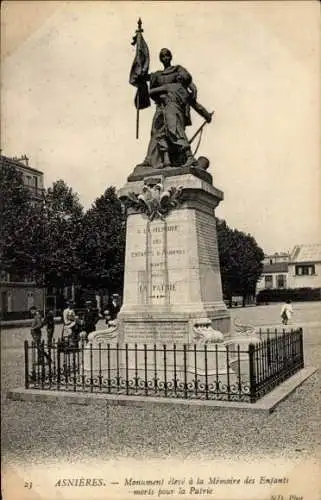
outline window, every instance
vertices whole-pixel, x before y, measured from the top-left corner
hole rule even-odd
[[[10,274],[10,282],[24,282],[25,280],[25,275],[21,273],[17,272]]]
[[[27,297],[27,310],[30,310],[35,304],[35,300],[33,292],[28,292]]]
[[[273,276],[271,275],[265,275],[265,288],[268,289],[272,288],[273,286]]]
[[[26,273],[24,276],[24,282],[29,283],[31,283],[35,281],[35,276],[33,272],[29,272],[31,273]]]
[[[286,288],[286,276],[282,274],[283,275],[277,275],[277,288]]]
[[[2,270],[0,272],[0,281],[4,282],[8,282],[9,280],[9,275],[6,271]]]
[[[295,272],[296,275],[299,276],[303,276],[314,275],[315,273],[315,265],[313,264],[304,264],[299,265],[296,265]]]
[[[12,312],[12,293],[10,292],[8,292],[7,297],[7,312]]]

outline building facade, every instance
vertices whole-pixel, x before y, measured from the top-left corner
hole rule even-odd
[[[276,253],[272,255],[265,255],[264,259],[263,264],[264,265],[261,277],[257,284],[257,293],[262,290],[271,289],[283,289],[288,288],[288,262],[290,257],[289,253]]]
[[[29,310],[33,305],[42,310],[44,309],[44,301],[45,291],[37,286],[34,275],[21,274],[18,269],[13,272],[9,273],[5,271],[0,271],[0,314],[2,320],[15,319],[23,319],[29,316]],[[22,174],[22,178],[25,185],[28,189],[32,200],[36,203],[41,202],[44,187],[43,184],[43,173],[40,171],[29,166],[28,158],[24,155],[21,159],[15,158],[10,158],[0,155],[0,168],[6,165],[12,166]]]
[[[316,289],[321,288],[321,244],[305,244],[301,245],[296,245],[293,249],[291,253],[282,253],[270,255],[266,255],[264,261],[264,265],[261,277],[257,284],[257,293],[262,290],[266,290],[275,289],[273,290],[307,288]]]
[[[288,276],[289,288],[321,288],[321,243],[318,244],[304,245],[296,245],[290,255],[288,270]]]

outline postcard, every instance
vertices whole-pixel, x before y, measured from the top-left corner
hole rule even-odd
[[[317,1],[148,1],[7,1],[2,2],[1,143],[1,211],[3,238],[0,248],[2,395],[2,487],[4,500],[128,500],[135,498],[232,500],[317,500],[321,499],[320,368],[321,359],[320,50],[320,9]]]

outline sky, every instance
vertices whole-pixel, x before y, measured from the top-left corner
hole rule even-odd
[[[2,4],[1,145],[3,155],[10,156],[28,155],[31,166],[44,172],[46,187],[61,177],[71,185],[86,208],[111,185],[121,188],[135,166],[145,158],[154,108],[140,112],[140,138],[135,138],[136,113],[133,102],[135,90],[128,82],[129,72],[135,53],[131,43],[140,15],[151,56],[151,72],[161,68],[158,56],[161,47],[171,48],[174,64],[180,64],[189,70],[198,89],[198,100],[210,111],[215,110],[215,118],[205,129],[198,155],[205,155],[210,159],[214,185],[224,192],[224,200],[216,210],[216,216],[225,219],[230,226],[252,234],[266,253],[289,251],[297,244],[321,242],[320,93],[320,17],[318,1],[232,2],[101,2],[95,1],[23,2],[10,0]],[[192,117],[193,124],[187,131],[189,138],[203,121],[195,112]]]

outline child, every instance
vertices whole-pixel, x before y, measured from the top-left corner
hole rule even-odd
[[[40,313],[35,306],[30,309],[30,312],[32,316],[31,331],[31,335],[33,340],[37,346],[39,346],[41,342],[42,331],[41,329],[43,325],[42,319]]]
[[[289,320],[291,320],[292,314],[293,314],[293,310],[290,299],[289,301],[288,299],[285,304],[282,307],[281,312],[282,324],[287,325]]]

